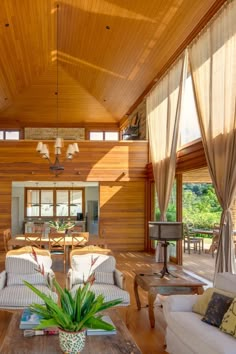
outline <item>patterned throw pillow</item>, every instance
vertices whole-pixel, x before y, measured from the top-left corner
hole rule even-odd
[[[234,298],[228,310],[225,314],[222,321],[220,326],[220,330],[233,336],[236,338],[236,298]]]
[[[202,321],[217,327],[219,327],[221,323],[225,313],[226,313],[232,302],[233,298],[217,293],[214,292],[210,301],[208,305],[207,311],[202,319]]]
[[[202,295],[197,296],[197,300],[195,304],[193,306],[192,311],[201,315],[204,316],[206,312],[208,305],[211,299],[214,292],[233,298],[236,297],[236,291],[235,293],[227,292],[223,290],[216,288],[207,288]]]

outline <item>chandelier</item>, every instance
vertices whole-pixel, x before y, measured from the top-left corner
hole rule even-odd
[[[64,161],[60,163],[60,156],[62,152],[62,149],[64,145],[63,138],[59,137],[58,130],[59,105],[58,99],[59,93],[59,82],[58,59],[58,33],[59,25],[58,16],[59,6],[57,3],[57,57],[56,66],[57,64],[56,70],[57,74],[56,75],[57,79],[56,80],[56,93],[55,91],[56,99],[56,113],[57,131],[56,138],[54,146],[55,150],[54,151],[55,157],[54,162],[50,159],[50,155],[49,150],[47,145],[42,142],[43,141],[38,142],[36,149],[37,152],[42,155],[42,158],[47,159],[49,163],[49,168],[51,172],[55,174],[56,177],[64,171],[64,166],[63,164],[65,160],[71,160],[73,157],[73,155],[79,152],[79,148],[77,143],[73,143],[69,144],[66,152],[66,156]]]

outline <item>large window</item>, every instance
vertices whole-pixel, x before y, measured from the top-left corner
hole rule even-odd
[[[84,188],[66,189],[61,188],[57,189],[39,188],[41,189],[33,188],[25,188],[26,202],[26,208],[25,213],[26,217],[53,218],[61,218],[65,217],[76,218],[77,213],[84,213]]]
[[[182,146],[195,140],[200,138],[201,136],[200,131],[197,114],[193,91],[192,79],[190,75],[189,75],[186,81],[181,115],[180,126],[180,141],[181,139],[180,145]]]

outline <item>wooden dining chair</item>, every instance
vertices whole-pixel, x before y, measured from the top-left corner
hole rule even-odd
[[[4,248],[5,252],[8,252],[9,250],[8,242],[11,238],[12,237],[11,233],[11,229],[9,227],[7,230],[6,228],[3,232],[3,234]]]
[[[80,232],[76,233],[72,233],[71,235],[72,239],[72,250],[77,248],[84,247],[87,243],[89,239],[89,232]]]
[[[220,231],[220,224],[214,224],[213,230],[213,234],[212,241],[209,251],[209,252],[212,256],[214,259],[214,254],[216,250],[217,252],[218,247]]]
[[[54,256],[59,256],[63,257],[64,273],[66,272],[66,253],[65,234],[63,233],[50,233],[48,234],[49,240],[49,250],[51,254],[52,258]]]
[[[189,255],[190,254],[190,250],[193,249],[195,253],[196,252],[198,251],[199,254],[201,254],[201,250],[203,250],[203,238],[197,237],[196,237],[194,233],[191,233],[187,224],[184,224],[183,228],[184,236],[184,241],[183,239],[184,245],[184,252],[188,251]],[[192,245],[192,249],[191,247]]]
[[[26,245],[30,245],[34,247],[41,248],[42,248],[42,234],[29,233],[25,233],[24,238],[25,236],[25,243]]]

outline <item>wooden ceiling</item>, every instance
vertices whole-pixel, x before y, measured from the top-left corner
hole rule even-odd
[[[100,123],[104,124],[117,125],[152,85],[168,63],[192,35],[199,22],[204,23],[204,16],[209,18],[224,1],[206,0],[68,0],[1,0],[0,25],[0,127],[7,127],[82,126]],[[58,66],[58,120],[56,115],[57,99],[55,93],[57,89],[57,64]],[[57,3],[59,7],[57,14]]]

